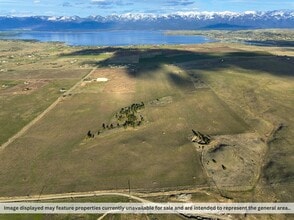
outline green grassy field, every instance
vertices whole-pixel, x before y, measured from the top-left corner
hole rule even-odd
[[[45,186],[44,193],[52,193],[63,192],[69,189],[73,191],[85,191],[93,189],[94,184],[96,189],[115,189],[126,188],[129,178],[134,189],[151,189],[196,186],[207,184],[199,161],[198,156],[189,140],[191,129],[196,129],[209,134],[223,134],[242,133],[248,129],[246,123],[239,117],[209,89],[196,89],[187,73],[174,66],[170,65],[152,71],[152,77],[144,78],[149,75],[147,66],[142,66],[135,81],[134,92],[109,92],[103,90],[96,93],[86,93],[80,92],[68,97],[21,138],[12,144],[5,152],[9,155],[2,162],[6,172],[11,174],[5,180],[4,186],[2,193],[9,192],[9,183],[18,187],[14,188],[14,194],[35,194]],[[141,112],[145,117],[146,123],[135,129],[122,129],[104,134],[92,140],[83,141],[88,130],[96,131],[101,130],[102,123],[110,121],[113,116],[119,109],[132,103],[141,101],[146,102],[146,108]],[[161,106],[147,104],[152,101],[166,96],[172,96],[172,102]],[[20,162],[12,169],[6,165],[14,161],[18,161],[28,151],[33,153]],[[119,88],[122,85],[114,83],[119,78],[108,82]],[[18,148],[19,155],[11,155],[11,152]],[[129,77],[127,71],[119,73],[126,75],[125,81]],[[41,174],[44,168],[47,175]],[[104,86],[97,83],[98,87]],[[20,149],[20,145],[26,147]],[[62,165],[62,169],[57,169]]]
[[[35,90],[29,95],[19,94],[15,96],[3,95],[1,105],[0,120],[2,132],[0,137],[3,142],[36,116],[59,96],[61,87],[68,88],[84,76],[90,70],[84,66],[94,66],[98,69],[90,76],[91,81],[81,83],[52,110],[0,153],[0,196],[28,195],[56,193],[114,189],[126,189],[130,180],[132,190],[151,191],[165,189],[192,188],[211,185],[200,162],[200,156],[191,142],[192,129],[211,135],[232,135],[253,132],[265,140],[276,123],[284,123],[286,140],[280,148],[284,154],[276,157],[278,142],[271,143],[266,160],[273,165],[264,168],[264,177],[275,175],[275,183],[288,176],[287,183],[291,183],[291,162],[287,154],[292,152],[289,143],[292,143],[290,128],[293,124],[292,104],[293,84],[293,60],[271,54],[265,48],[216,43],[196,46],[179,46],[156,48],[141,47],[137,48],[92,48],[70,48],[63,46],[43,44],[48,49],[49,61],[42,57],[44,65],[53,65],[50,71],[38,71],[35,62],[28,65],[36,79],[46,79],[52,77],[50,83]],[[109,124],[113,122],[115,114],[122,108],[140,102],[145,102],[145,108],[138,112],[146,119],[140,126],[135,127],[107,129],[102,128],[103,123]],[[3,83],[15,88],[24,82],[15,80],[21,75],[32,77],[13,67],[13,63],[5,63],[3,68],[14,69],[0,74]],[[277,173],[279,167],[287,166],[283,175]],[[106,82],[98,82],[94,80],[99,77],[110,79]],[[89,130],[95,133],[95,138],[86,138]],[[195,81],[201,81],[204,86],[199,86]],[[15,76],[8,75],[15,70]],[[54,71],[55,66],[60,73]],[[97,135],[98,130],[103,133]]]
[[[1,89],[0,92],[0,100],[1,104],[0,109],[1,113],[0,122],[0,145],[6,141],[24,126],[27,124],[43,111],[54,101],[59,97],[61,93],[59,92],[60,88],[70,88],[74,84],[75,80],[57,80],[51,81],[42,87],[31,93],[27,94],[13,94],[13,92],[1,96]],[[23,82],[16,82],[19,84],[23,84]],[[21,93],[23,91],[19,89]],[[18,93],[18,89],[17,91],[14,93]]]
[[[72,86],[91,70],[87,68],[81,68],[77,62],[72,62],[74,59],[61,59],[55,55],[63,51],[67,51],[69,48],[60,44],[51,44],[31,42],[16,41],[1,41],[0,58],[0,121],[0,144],[2,144],[41,113],[59,97],[63,94],[60,91],[61,88],[68,89]]]

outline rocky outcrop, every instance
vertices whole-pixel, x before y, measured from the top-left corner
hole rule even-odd
[[[211,140],[211,137],[208,135],[202,134],[201,132],[197,131],[196,131],[192,129],[192,131],[194,135],[195,136],[193,136],[191,141],[194,142],[198,143],[199,144],[209,144]]]

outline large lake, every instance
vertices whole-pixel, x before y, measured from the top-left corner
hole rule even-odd
[[[215,41],[203,36],[171,35],[167,35],[162,31],[107,31],[85,32],[43,32],[27,31],[25,32],[19,32],[18,34],[2,36],[0,39],[10,39],[33,40],[37,40],[42,42],[46,42],[53,41],[63,42],[69,45],[78,46],[115,46],[138,45],[150,45],[175,44],[200,44]]]

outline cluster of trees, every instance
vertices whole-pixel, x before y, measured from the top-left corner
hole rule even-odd
[[[130,106],[122,108],[119,113],[118,112],[115,116],[116,118],[119,122],[123,122],[122,126],[126,129],[129,125],[130,126],[134,127],[139,126],[143,123],[144,119],[145,118],[141,115],[139,115],[137,114],[139,110],[144,108],[145,106],[146,105],[142,102],[140,103],[135,103]]]
[[[94,132],[93,134],[91,130],[90,129],[87,133],[87,137],[90,138],[94,138],[95,136]]]
[[[122,115],[132,113],[137,113],[137,111],[144,108],[145,106],[144,102],[140,102],[142,103],[135,103],[130,106],[122,108],[121,109],[118,115],[117,113],[116,116],[118,118],[120,113],[120,115]]]
[[[102,130],[98,130],[98,132],[92,132],[90,129],[87,133],[87,137],[89,138],[93,138],[96,136],[94,135],[99,135],[104,131],[107,129],[110,130],[116,128],[122,127],[126,128],[129,126],[134,127],[142,125],[144,118],[142,115],[138,115],[139,110],[144,108],[145,104],[142,102],[140,103],[135,103],[127,107],[122,108],[119,112],[115,114],[115,118],[118,120],[116,122],[108,124],[104,123],[102,125]]]

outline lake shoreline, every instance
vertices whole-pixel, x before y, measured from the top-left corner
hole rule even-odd
[[[195,36],[177,35],[170,35],[166,34],[166,31],[131,31],[127,30],[87,31],[83,31],[79,32],[73,31],[56,32],[52,31],[23,31],[0,31],[0,40],[22,40],[26,41],[47,42],[53,42],[64,43],[69,46],[124,46],[147,45],[181,45],[200,44],[212,42],[216,42],[217,41],[208,37],[199,35]]]

